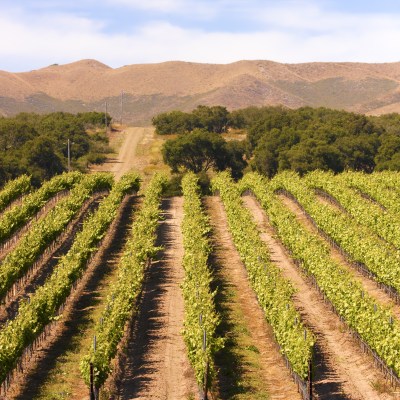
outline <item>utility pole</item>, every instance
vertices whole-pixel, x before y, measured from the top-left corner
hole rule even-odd
[[[68,166],[68,172],[72,171],[71,170],[71,162],[70,157],[71,159],[70,150],[70,140],[68,137],[67,144],[67,150]]]
[[[124,92],[122,89],[121,93],[120,110],[120,124],[122,127],[123,117],[123,98]]]
[[[107,100],[105,103],[105,130],[107,134],[108,128],[107,113]]]

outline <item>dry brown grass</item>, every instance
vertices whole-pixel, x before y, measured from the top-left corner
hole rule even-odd
[[[153,114],[172,109],[192,110],[198,104],[220,104],[232,109],[253,105],[269,105],[282,104],[292,108],[305,105],[338,107],[359,112],[380,113],[385,110],[400,111],[400,103],[394,100],[400,81],[400,63],[373,64],[357,63],[322,63],[282,64],[269,61],[241,61],[230,64],[204,64],[184,62],[167,62],[156,64],[146,64],[130,65],[114,69],[94,60],[82,60],[74,63],[63,65],[54,65],[41,69],[23,73],[11,73],[0,71],[0,97],[8,101],[0,102],[0,113],[12,114],[22,110],[36,111],[35,107],[42,112],[52,108],[70,111],[74,107],[81,107],[81,111],[95,109],[101,110],[106,99],[109,101],[111,113],[117,115],[119,111],[119,97],[122,89],[125,93],[126,103],[126,117],[129,122],[148,122]],[[34,95],[35,101],[26,99]]]

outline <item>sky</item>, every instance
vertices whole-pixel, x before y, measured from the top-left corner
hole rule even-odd
[[[175,60],[206,63],[227,63],[243,60],[270,60],[285,63],[295,63],[320,61],[385,62],[400,62],[400,0],[394,0],[78,0],[0,0],[0,70],[15,72],[29,71],[53,64],[64,64],[83,59],[95,59],[115,68],[130,64],[153,63]]]

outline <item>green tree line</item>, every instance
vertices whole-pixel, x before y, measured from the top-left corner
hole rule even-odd
[[[392,169],[397,171],[400,167],[400,114],[391,114],[375,117],[338,110],[306,107],[292,110],[281,107],[266,107],[256,110],[242,110],[244,117],[249,111],[255,116],[247,125],[247,149],[252,159],[251,163],[252,169],[271,177],[277,173],[288,169],[297,171],[301,174],[317,169],[326,170],[331,170],[337,173],[346,170],[364,171],[368,173],[377,170]]]
[[[177,138],[167,140],[163,146],[162,150],[164,162],[170,166],[173,173],[177,173],[190,170],[196,173],[205,172],[211,169],[218,171],[229,169],[234,178],[241,178],[243,169],[247,166],[244,156],[246,147],[241,141],[227,141],[219,134],[227,132],[231,127],[236,127],[235,122],[226,108],[221,106],[208,106],[200,105],[190,113],[179,111],[173,111],[157,115],[152,120],[156,133],[163,135],[179,134]]]
[[[162,113],[152,118],[152,122],[155,128],[157,134],[163,135],[166,134],[179,134],[191,132],[196,129],[204,129],[210,132],[219,133],[223,133],[230,127],[229,114],[230,114],[226,108],[221,106],[214,106],[210,107],[202,105],[199,105],[196,109],[189,113],[178,111],[174,111]]]
[[[0,185],[6,181],[25,173],[31,175],[34,184],[38,184],[42,181],[66,170],[68,162],[68,150],[67,141],[70,140],[70,155],[72,168],[84,171],[90,163],[99,163],[105,161],[105,154],[109,152],[108,139],[101,127],[104,126],[105,114],[93,112],[74,114],[58,112],[42,115],[31,113],[22,113],[10,118],[0,117]]]
[[[178,138],[169,140],[163,147],[164,161],[171,166],[172,170],[187,169],[194,170],[212,168],[219,170],[230,168],[235,171],[236,176],[240,176],[248,160],[250,168],[270,177],[284,170],[294,170],[302,174],[316,169],[337,171],[352,170],[370,172],[377,170],[400,170],[400,115],[396,113],[379,116],[370,116],[334,109],[304,107],[292,110],[281,106],[271,107],[250,107],[230,112],[220,106],[209,107],[201,105],[190,113],[176,111],[160,114],[152,119],[157,133],[164,134],[179,134]],[[223,139],[210,136],[225,132],[232,129],[240,129],[247,132],[246,142],[222,145]],[[199,150],[198,139],[200,132],[209,133],[207,147],[212,147],[211,142],[221,142],[221,148],[216,149],[210,164],[210,151],[203,157],[205,143]],[[205,161],[199,168],[199,157]],[[231,146],[235,148],[235,152],[228,152]]]

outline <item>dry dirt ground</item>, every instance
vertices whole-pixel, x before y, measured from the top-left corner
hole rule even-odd
[[[180,228],[183,216],[183,198],[174,197],[163,202],[164,218],[160,225],[159,232],[160,244],[165,248],[161,253],[161,260],[152,264],[148,270],[144,287],[142,301],[140,305],[140,314],[135,328],[129,341],[127,358],[119,392],[119,398],[124,400],[131,399],[165,399],[184,400],[197,398],[197,388],[193,371],[188,361],[186,349],[181,332],[183,328],[184,306],[182,292],[180,286],[184,276],[182,265],[183,249],[182,236]]]
[[[216,261],[219,266],[217,274],[222,275],[221,279],[225,285],[232,287],[238,295],[228,300],[238,303],[228,307],[239,308],[244,319],[244,324],[250,337],[249,347],[258,349],[257,369],[253,363],[247,359],[246,354],[236,361],[242,365],[230,365],[220,366],[221,370],[219,386],[220,398],[225,399],[232,398],[237,399],[264,398],[260,397],[260,390],[265,390],[272,399],[301,399],[295,384],[292,380],[274,341],[271,327],[267,324],[262,310],[258,304],[256,297],[249,283],[247,273],[233,242],[230,234],[224,209],[221,200],[217,197],[208,197],[206,201],[207,210],[210,216],[213,229],[215,255]],[[232,383],[229,378],[231,375],[229,369],[242,369],[242,377],[247,393],[237,394],[233,397],[225,395],[230,392]],[[258,387],[259,379],[262,384],[262,388]],[[229,335],[229,332],[224,332],[224,335]]]
[[[285,277],[289,279],[297,290],[294,298],[297,308],[301,311],[302,317],[315,334],[317,339],[317,345],[322,371],[316,371],[316,380],[314,384],[316,393],[322,399],[341,399],[374,400],[390,398],[388,394],[378,393],[373,386],[385,387],[385,380],[383,374],[374,367],[371,358],[362,352],[360,348],[354,341],[336,315],[330,309],[324,301],[318,291],[309,284],[299,271],[279,241],[274,237],[274,233],[264,212],[253,197],[245,196],[244,200],[246,205],[251,211],[262,233],[262,237],[269,247],[273,260],[281,269]],[[289,199],[281,197],[287,205],[305,225],[307,221],[301,210],[294,205]]]
[[[310,95],[316,106],[329,104],[333,107],[352,111],[379,114],[399,111],[400,107],[397,96],[399,77],[399,63],[374,64],[356,63],[318,63],[284,64],[268,61],[241,61],[228,64],[207,64],[180,62],[129,65],[114,69],[94,60],[81,60],[70,64],[57,65],[22,73],[0,72],[0,96],[3,100],[0,105],[0,114],[12,114],[21,111],[21,106],[33,111],[39,107],[41,111],[64,108],[84,111],[91,108],[98,110],[99,104],[108,99],[112,114],[119,115],[120,94],[123,87],[125,95],[124,119],[137,122],[147,120],[166,109],[181,109],[188,111],[200,104],[220,104],[230,109],[244,108],[248,106],[283,105],[294,109],[310,103]],[[28,101],[33,97],[36,105]],[[347,91],[344,96],[340,88]],[[81,104],[86,103],[86,110]]]
[[[153,134],[153,127],[126,127],[124,130],[113,134],[113,139],[116,143],[121,142],[120,146],[118,150],[118,154],[115,158],[111,158],[105,163],[99,166],[94,166],[91,170],[100,171],[112,172],[118,180],[123,175],[133,169],[137,170],[141,168],[138,164],[139,158],[136,153],[137,151],[138,144],[148,136]]]

